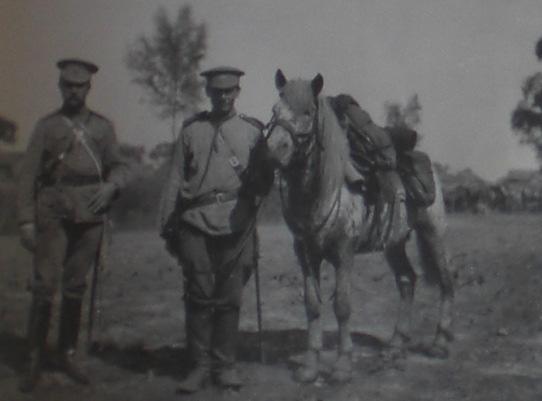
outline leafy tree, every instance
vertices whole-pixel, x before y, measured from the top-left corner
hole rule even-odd
[[[185,5],[180,8],[175,21],[169,18],[164,8],[159,8],[154,20],[154,26],[155,30],[153,36],[140,36],[128,50],[125,61],[128,68],[133,75],[133,82],[142,87],[147,95],[147,99],[157,110],[159,118],[171,120],[171,135],[175,138],[178,122],[183,114],[195,112],[201,100],[201,83],[198,79],[197,72],[206,50],[206,24],[194,22],[191,6]]]
[[[405,126],[410,128],[414,128],[421,122],[421,106],[419,102],[418,95],[414,94],[407,102],[405,106],[403,106],[398,102],[386,102],[384,107],[386,111],[386,126],[393,127]]]
[[[522,88],[522,98],[512,113],[511,120],[511,125],[513,130],[519,137],[520,143],[527,144],[535,149],[538,159],[542,162],[542,72],[537,72],[525,79]],[[540,38],[535,47],[535,54],[540,61],[542,61],[542,38]]]

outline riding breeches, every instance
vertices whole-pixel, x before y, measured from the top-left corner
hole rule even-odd
[[[74,223],[59,219],[48,219],[47,224],[38,224],[36,242],[36,248],[34,254],[34,273],[31,288],[36,297],[47,300],[52,300],[60,282],[62,283],[62,292],[65,297],[75,299],[82,299],[87,286],[86,277],[96,261],[103,233],[103,223]]]
[[[242,291],[257,261],[257,237],[255,229],[249,233],[244,232],[227,235],[211,236],[189,225],[184,225],[180,228],[178,248],[179,260],[183,268],[185,284],[185,297],[187,302],[205,306],[239,309],[241,304]]]

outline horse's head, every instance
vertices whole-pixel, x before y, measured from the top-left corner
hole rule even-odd
[[[305,154],[315,143],[317,107],[317,98],[323,86],[323,78],[319,73],[311,80],[294,79],[296,80],[287,80],[280,69],[276,71],[275,82],[280,98],[273,107],[273,115],[268,127],[267,141],[270,157],[274,160],[283,168],[287,167],[296,156]]]

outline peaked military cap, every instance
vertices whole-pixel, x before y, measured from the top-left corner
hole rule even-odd
[[[202,72],[200,75],[206,78],[207,82],[207,86],[211,88],[222,89],[227,89],[237,87],[239,86],[240,77],[246,73],[236,68],[227,66],[221,66]]]
[[[60,78],[63,80],[71,83],[82,84],[90,81],[91,75],[97,72],[99,68],[95,64],[81,59],[73,58],[63,59],[58,61],[57,66],[60,70]]]

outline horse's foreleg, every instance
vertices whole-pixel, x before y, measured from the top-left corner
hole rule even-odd
[[[440,302],[439,321],[437,327],[433,348],[433,356],[445,358],[449,355],[448,344],[454,339],[453,330],[453,312],[454,290],[452,274],[450,270],[443,237],[438,231],[422,227],[417,230],[418,248],[421,259],[426,271],[435,276],[437,280],[440,290]]]
[[[339,343],[338,358],[335,364],[332,376],[332,381],[343,382],[349,381],[352,377],[352,357],[353,345],[351,335],[350,319],[351,315],[351,275],[353,260],[353,250],[345,250],[341,256],[340,261],[335,267],[336,279],[336,283],[334,303],[334,311],[337,319],[339,332]]]
[[[319,355],[323,347],[323,338],[321,324],[321,308],[320,279],[320,269],[321,259],[315,255],[310,253],[306,247],[300,242],[295,242],[295,249],[302,267],[304,279],[304,297],[308,328],[308,348],[303,365],[295,373],[295,379],[300,382],[311,382],[317,379],[319,372]]]
[[[385,256],[394,273],[397,287],[400,295],[400,303],[399,312],[393,335],[390,344],[392,347],[401,348],[410,341],[410,337],[412,313],[412,309],[416,280],[416,275],[408,259],[406,252],[405,245],[406,239],[388,245],[385,251]]]
[[[350,320],[351,314],[351,306],[350,302],[351,296],[351,264],[345,264],[336,270],[336,284],[334,304],[334,311],[338,322],[339,334],[339,353],[351,353],[353,348],[351,336]]]

